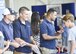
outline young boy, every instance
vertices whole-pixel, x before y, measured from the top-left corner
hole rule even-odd
[[[75,52],[76,48],[76,45],[75,47],[76,43],[76,27],[74,23],[74,16],[72,14],[68,14],[64,16],[63,21],[65,25],[65,26],[69,28],[68,34],[69,36],[68,35],[68,40],[70,43],[71,48],[70,49],[70,54],[76,54],[76,50]]]

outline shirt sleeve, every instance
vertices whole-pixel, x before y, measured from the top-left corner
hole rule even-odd
[[[3,34],[3,29],[2,31],[3,28],[1,22],[0,23],[0,30]]]
[[[10,40],[10,39],[4,29],[2,22],[0,22],[0,30],[3,34],[4,38],[4,40]]]
[[[73,31],[69,30],[68,36],[69,35],[68,37],[68,41],[75,41],[75,34],[74,36]]]
[[[13,32],[14,38],[20,38],[21,37],[20,32],[20,27],[19,23],[14,22],[13,25]]]
[[[29,25],[29,31],[30,29],[29,33],[30,31],[30,36],[32,36],[32,28],[30,22]]]
[[[32,30],[30,26],[30,36],[32,36]]]
[[[47,27],[45,23],[41,23],[40,26],[40,33],[43,34],[47,34]]]

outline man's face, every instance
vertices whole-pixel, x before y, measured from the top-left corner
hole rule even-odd
[[[57,16],[57,12],[54,12],[50,14],[50,17],[53,22],[55,20]]]
[[[7,17],[12,23],[15,19],[15,15],[8,14]]]
[[[23,20],[27,21],[29,17],[29,11],[25,10],[25,11],[21,13],[21,16]]]

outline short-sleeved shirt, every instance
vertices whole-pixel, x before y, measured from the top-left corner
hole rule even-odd
[[[25,25],[21,23],[20,19],[16,19],[18,20],[15,20],[13,24],[14,32],[14,38],[20,38],[25,41],[29,43],[31,43],[31,41],[30,37],[32,34],[30,23],[27,21],[25,21],[26,24]],[[31,48],[29,46],[26,46],[22,47],[16,48],[16,51],[24,53],[30,53],[31,52]]]
[[[47,19],[44,19],[42,23],[40,25],[40,46],[43,47],[50,49],[55,49],[56,47],[56,43],[55,39],[48,40],[44,40],[44,37],[43,39],[42,34],[46,34],[50,36],[55,36],[55,28],[53,23],[48,21]]]
[[[76,26],[72,27],[71,29],[69,29],[68,33],[69,31],[68,36],[69,34],[68,38],[68,41],[72,41],[76,42]]]
[[[69,31],[68,36],[69,34],[68,38],[68,41],[72,41],[76,43],[76,26],[72,27],[71,29],[69,29],[68,33]],[[76,54],[76,49],[75,47],[74,53]]]
[[[13,28],[12,24],[7,24],[4,20],[4,18],[1,22],[0,20],[0,30],[3,34],[4,36],[4,40],[7,40],[5,41],[10,40],[12,42],[14,40],[13,37]],[[12,51],[15,49],[13,48],[15,47],[11,46],[8,48]]]

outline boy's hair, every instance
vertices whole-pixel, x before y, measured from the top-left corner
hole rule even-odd
[[[64,21],[71,20],[69,21],[74,22],[74,18],[73,14],[69,13],[70,14],[66,14],[63,18],[62,20]]]

